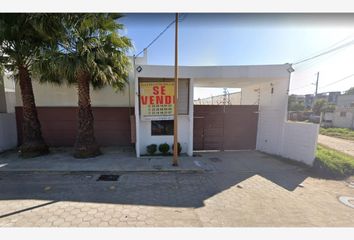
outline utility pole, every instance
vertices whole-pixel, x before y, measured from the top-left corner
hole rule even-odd
[[[316,86],[315,93],[315,97],[317,97],[318,91],[319,75],[319,72],[317,72]]]
[[[174,83],[174,95],[175,99],[174,108],[174,140],[173,157],[173,161],[172,165],[174,166],[178,166],[178,135],[177,137],[178,131],[178,126],[177,122],[178,114],[178,13],[176,13],[175,22],[175,54]]]

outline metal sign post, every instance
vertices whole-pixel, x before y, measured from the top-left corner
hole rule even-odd
[[[174,71],[175,69],[174,76],[174,81],[175,85],[174,92],[175,101],[174,112],[174,136],[173,161],[172,165],[174,166],[178,166],[178,135],[177,137],[178,129],[178,125],[177,121],[178,115],[178,13],[176,13],[175,24],[175,66]]]

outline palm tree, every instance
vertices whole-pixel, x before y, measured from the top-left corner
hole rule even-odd
[[[4,68],[13,73],[14,77],[18,80],[21,92],[23,107],[23,129],[22,144],[20,148],[20,155],[24,157],[32,157],[48,153],[49,149],[42,136],[40,123],[38,119],[34,96],[32,87],[31,68],[34,63],[36,63],[41,53],[41,49],[50,45],[55,37],[55,26],[57,21],[47,14],[25,14],[0,14],[0,63]]]
[[[94,120],[91,106],[90,93],[90,84],[95,88],[100,88],[106,85],[110,85],[114,87],[118,90],[122,90],[127,82],[128,74],[129,58],[125,55],[132,45],[128,38],[119,35],[118,31],[124,27],[117,20],[122,16],[118,14],[92,14],[86,13],[84,14],[62,14],[62,24],[66,30],[55,49],[51,49],[45,52],[44,56],[37,66],[38,72],[42,73],[39,79],[43,82],[49,81],[61,84],[66,81],[69,85],[76,84],[78,92],[78,127],[76,140],[74,148],[74,156],[78,158],[83,158],[96,156],[100,154],[100,149],[95,139],[94,130]]]

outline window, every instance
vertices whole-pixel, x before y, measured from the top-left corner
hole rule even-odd
[[[169,135],[173,135],[174,125],[174,121],[172,120],[162,120],[160,121],[151,121],[151,132],[152,136]]]
[[[342,111],[341,113],[340,111],[340,117],[346,117],[346,112]]]

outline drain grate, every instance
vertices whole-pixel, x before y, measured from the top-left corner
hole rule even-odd
[[[214,162],[221,162],[222,160],[220,158],[216,157],[213,157],[208,159],[211,161]]]
[[[100,175],[98,179],[96,180],[99,181],[117,181],[119,179],[120,175]]]

